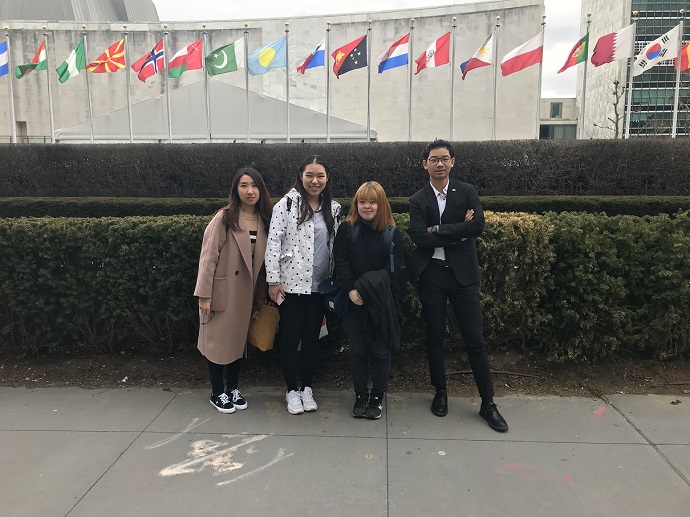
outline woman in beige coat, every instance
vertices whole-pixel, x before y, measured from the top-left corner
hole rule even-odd
[[[201,250],[196,288],[194,293],[199,299],[200,332],[197,347],[207,360],[212,391],[210,402],[220,413],[232,413],[237,409],[245,409],[248,405],[238,389],[240,364],[247,351],[246,337],[251,318],[266,301],[267,288],[265,278],[264,257],[272,207],[269,193],[260,174],[252,168],[243,168],[236,173],[233,179],[228,205],[215,215],[205,230]]]

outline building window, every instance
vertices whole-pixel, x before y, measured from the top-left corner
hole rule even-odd
[[[562,118],[562,102],[551,102],[550,105],[550,118]]]
[[[540,139],[554,139],[558,140],[565,139],[577,139],[577,126],[568,124],[567,125],[554,124],[550,125],[540,125]]]

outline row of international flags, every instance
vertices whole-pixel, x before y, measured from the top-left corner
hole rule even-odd
[[[130,66],[142,82],[167,68],[169,78],[179,78],[185,71],[204,69],[209,77],[245,68],[245,74],[262,75],[273,69],[287,67],[287,28],[285,36],[248,52],[245,37],[217,48],[204,56],[205,38],[195,41],[176,52],[170,60],[166,60],[166,38],[159,40],[151,50]],[[687,70],[690,59],[690,44],[681,48],[682,20],[679,25],[647,45],[638,55],[634,56],[635,23],[618,31],[600,37],[591,56],[592,65],[599,66],[620,59],[631,58],[631,77],[638,75],[661,62],[680,57],[679,72]],[[85,70],[91,73],[113,73],[127,67],[126,37],[115,42],[93,61],[86,64],[86,34],[56,71],[60,82],[64,82]],[[334,75],[338,78],[349,71],[369,67],[370,56],[368,46],[370,27],[366,34],[335,49],[330,55]],[[500,62],[501,74],[506,76],[536,64],[542,65],[543,55],[544,33],[543,29],[535,36],[506,54]],[[415,59],[416,75],[426,69],[446,65],[454,61],[455,52],[453,31],[448,31],[436,39]],[[378,74],[399,67],[411,65],[412,25],[409,32],[394,42],[377,60]],[[495,64],[499,22],[475,53],[460,65],[463,81],[471,70]],[[326,59],[329,31],[326,36],[294,70],[303,75],[309,69],[328,66],[330,61]],[[15,66],[15,75],[19,80],[34,70],[47,70],[46,40],[45,36],[31,62]],[[589,30],[573,47],[559,73],[588,60],[589,50]],[[9,74],[9,33],[6,41],[0,43],[0,77]],[[494,73],[494,127],[496,115],[495,111],[496,79]],[[409,66],[410,80],[414,70]],[[581,108],[584,120],[584,99]],[[453,77],[451,72],[451,93]]]
[[[167,65],[170,78],[179,78],[184,71],[202,69],[205,60],[207,74],[214,75],[235,71],[246,66],[250,75],[262,75],[273,68],[286,68],[286,36],[248,53],[245,66],[243,53],[245,42],[243,38],[215,49],[204,58],[202,38],[193,42],[174,54]],[[121,38],[110,46],[92,62],[86,63],[84,40],[80,41],[63,63],[56,70],[61,83],[85,70],[92,73],[113,73],[125,68],[125,41]],[[337,77],[349,71],[366,67],[368,63],[367,48],[367,34],[332,51],[333,73]],[[504,76],[541,62],[543,48],[543,32],[505,56],[500,65]],[[437,38],[416,60],[416,74],[427,68],[442,66],[450,63],[450,51],[451,31]],[[165,55],[165,43],[162,38],[150,51],[130,66],[142,82],[166,68]],[[378,58],[378,73],[408,64],[410,32],[391,45],[389,49]],[[492,65],[493,32],[475,54],[461,65],[463,77],[472,69]],[[16,65],[15,70],[16,79],[24,78],[32,70],[46,70],[46,45],[44,40],[40,45],[30,63]],[[302,75],[309,69],[325,65],[325,37],[295,70]],[[9,73],[9,50],[7,42],[1,42],[0,47],[0,77]]]

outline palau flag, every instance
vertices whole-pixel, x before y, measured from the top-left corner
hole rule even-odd
[[[264,74],[273,68],[286,67],[286,37],[280,39],[252,51],[248,55],[248,59],[247,66],[249,74],[254,75],[260,75]]]

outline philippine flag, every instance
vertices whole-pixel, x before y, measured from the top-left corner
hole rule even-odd
[[[403,66],[408,64],[409,56],[409,44],[410,32],[403,37],[391,45],[391,47],[383,54],[378,58],[378,73],[397,67]]]
[[[645,71],[663,61],[672,60],[678,56],[679,50],[679,39],[680,25],[677,25],[667,33],[648,44],[635,58],[633,69],[633,76],[637,76],[641,74]]]
[[[542,62],[543,52],[543,30],[538,35],[534,37],[527,42],[508,53],[502,60],[501,65],[502,75],[506,76],[524,69],[528,67]]]
[[[467,73],[472,70],[478,68],[491,65],[492,63],[493,48],[494,42],[494,34],[493,32],[473,56],[473,57],[460,65],[462,73],[462,79],[464,80]]]
[[[325,52],[325,37],[319,44],[316,48],[313,53],[308,56],[296,69],[297,72],[304,75],[306,70],[310,69],[315,67],[324,66]]]
[[[450,32],[447,32],[428,47],[426,51],[419,56],[416,60],[417,68],[415,75],[421,72],[423,69],[441,66],[450,63]]]

